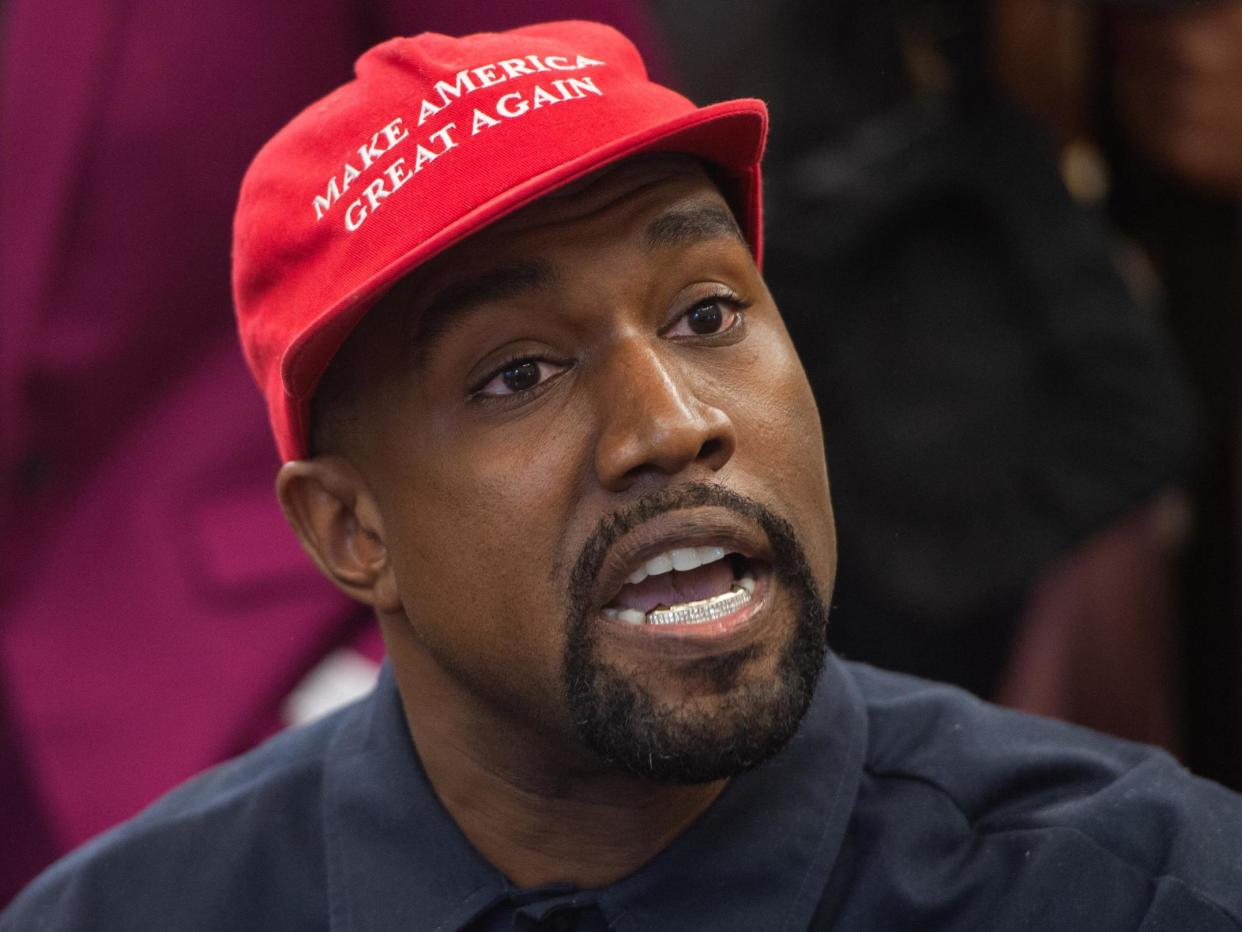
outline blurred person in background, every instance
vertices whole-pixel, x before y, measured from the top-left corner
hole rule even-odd
[[[277,461],[262,409],[236,344],[228,275],[231,213],[244,168],[258,146],[305,103],[348,78],[356,54],[382,37],[431,29],[458,34],[557,16],[587,16],[614,24],[648,47],[651,34],[641,9],[625,0],[477,3],[316,0],[291,6],[231,2],[211,4],[11,0],[2,6],[0,134],[0,547],[5,567],[0,596],[0,904],[58,854],[141,809],[156,796],[207,766],[239,753],[289,723],[305,720],[370,688],[383,647],[368,614],[326,585],[291,538],[271,491]]]
[[[911,0],[823,5],[790,0],[768,5],[656,4],[690,86],[702,96],[758,87],[777,114],[769,164],[771,235],[768,270],[817,391],[830,450],[840,532],[853,546],[843,554],[834,619],[833,645],[847,655],[953,682],[1004,702],[1185,751],[1193,765],[1237,786],[1239,746],[1236,455],[1236,206],[1242,79],[1238,4],[1089,4],[1051,0]],[[1123,228],[1147,246],[1144,253],[1120,234]]]
[[[1195,767],[1235,786],[1242,785],[1242,606],[1239,536],[1239,360],[1242,353],[1240,269],[1242,182],[1242,4],[1234,0],[1113,3],[1094,7],[1055,0],[997,0],[993,24],[995,72],[1009,92],[1048,131],[1061,156],[1072,189],[1107,213],[1126,237],[1120,246],[1135,289],[1157,308],[1189,378],[1203,426],[1202,456],[1190,477],[1184,548],[1176,565],[1175,601],[1178,617],[1185,754]]]

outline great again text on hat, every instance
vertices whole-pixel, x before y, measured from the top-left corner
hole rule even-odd
[[[555,73],[575,72],[607,64],[580,54],[574,57],[532,54],[458,71],[452,81],[437,80],[431,95],[421,100],[417,117],[418,140],[409,154],[410,131],[403,116],[395,117],[364,141],[310,202],[318,223],[330,214],[340,211],[345,229],[353,233],[394,193],[432,162],[481,133],[507,121],[518,119],[540,108],[603,93],[590,75],[551,77]],[[473,107],[470,116],[461,122],[447,121],[430,131],[422,129],[428,121],[454,110],[456,104],[478,91],[525,76],[533,76],[548,73],[532,86],[502,94],[489,105]],[[337,205],[363,175],[380,174],[368,181],[357,196],[347,202],[342,211]],[[399,147],[405,154],[390,158]]]

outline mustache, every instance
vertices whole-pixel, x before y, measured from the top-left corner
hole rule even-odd
[[[585,542],[570,574],[569,587],[570,606],[576,609],[584,606],[610,549],[624,536],[636,527],[662,514],[696,507],[713,506],[731,511],[761,528],[773,549],[777,573],[806,573],[805,560],[792,527],[786,520],[759,502],[719,484],[703,482],[694,482],[685,485],[654,490],[622,508],[602,518]]]

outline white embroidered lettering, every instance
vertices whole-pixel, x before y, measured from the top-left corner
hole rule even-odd
[[[475,91],[477,89],[472,81],[468,70],[462,70],[455,75],[454,83],[450,84],[446,81],[438,81],[433,88],[440,95],[441,108],[449,105],[451,99],[460,98],[463,94]]]
[[[389,123],[382,131],[388,140],[388,148],[391,148],[409,136],[409,131],[401,126],[402,122],[402,118],[398,117]]]
[[[476,108],[473,113],[472,131],[471,135],[477,135],[482,129],[494,126],[499,125],[500,121],[490,116],[481,110]]]
[[[313,201],[313,205],[316,215],[316,221],[321,220],[325,211],[327,211],[340,197],[340,191],[335,177],[329,180],[325,195],[316,195]]]
[[[575,99],[585,96],[585,91],[599,96],[603,96],[602,92],[595,84],[591,76],[583,76],[576,78],[571,78],[567,79],[567,83],[572,90],[577,91]]]
[[[363,191],[364,196],[368,199],[372,210],[378,209],[380,199],[386,197],[389,193],[386,188],[382,179],[376,179],[369,184]]]
[[[387,148],[377,148],[376,146],[380,133],[376,132],[372,137],[369,143],[364,143],[357,151],[362,161],[362,170],[365,170],[371,166],[375,160],[380,159],[384,154]]]
[[[404,185],[406,181],[413,177],[413,174],[404,168],[405,161],[404,157],[398,159],[384,171],[388,177],[392,185],[392,191],[394,192]]]
[[[433,161],[438,157],[438,153],[434,153],[429,150],[420,144],[416,148],[416,159],[414,169],[414,173],[418,173],[427,164]]]
[[[418,125],[422,126],[426,120],[439,113],[441,108],[434,105],[431,101],[424,99],[421,103]]]
[[[345,226],[351,232],[356,231],[367,216],[367,211],[360,199],[352,202],[347,209],[345,215]]]
[[[441,144],[443,148],[439,154],[443,154],[449,150],[457,146],[457,142],[451,138],[450,131],[456,129],[456,124],[450,122],[438,131],[430,134],[429,138],[435,140]]]
[[[412,170],[406,158],[390,159],[393,149],[412,135],[403,121],[409,116],[392,119],[355,150],[359,163],[344,162],[338,174],[327,181],[321,193],[313,193],[311,203],[317,222],[333,211],[354,182],[375,171],[383,176],[370,178],[359,197],[349,202],[344,214],[344,228],[355,232],[381,205],[426,166],[462,143],[455,135],[459,123],[449,122],[427,134],[415,147]],[[580,54],[568,56],[532,54],[457,71],[451,79],[435,81],[430,99],[420,100],[417,121],[419,126],[470,94],[516,78],[551,71],[573,71],[607,64]],[[604,93],[588,75],[552,80],[549,85],[529,84],[518,91],[501,95],[494,104],[471,108],[471,137],[506,120],[518,118],[542,107]]]
[[[497,65],[493,64],[489,64],[473,69],[473,74],[478,79],[480,87],[489,87],[495,84],[503,82],[506,79],[497,75],[496,72]]]
[[[533,73],[531,69],[524,60],[519,58],[506,60],[497,63],[506,73],[510,79],[522,75],[528,75]]]
[[[496,112],[502,116],[508,118],[512,118],[520,116],[529,110],[529,105],[522,97],[520,93],[512,93],[501,96],[497,101],[496,106]],[[518,105],[516,109],[510,110],[506,102],[511,100],[516,100]]]
[[[561,98],[555,97],[541,86],[536,85],[533,95],[533,108],[538,109],[546,104],[553,104],[561,102]]]

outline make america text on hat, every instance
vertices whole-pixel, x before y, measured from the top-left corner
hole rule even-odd
[[[432,96],[422,99],[418,109],[419,142],[414,143],[412,169],[407,162],[410,134],[403,115],[393,118],[356,149],[357,158],[350,157],[311,202],[317,222],[336,212],[334,207],[363,175],[379,172],[342,211],[343,226],[351,233],[357,230],[381,203],[429,164],[479,133],[544,107],[603,93],[590,75],[541,79],[531,87],[502,94],[488,107],[473,107],[467,131],[455,121],[445,122],[432,132],[421,129],[427,121],[453,109],[455,104],[477,91],[518,78],[546,73],[573,72],[601,66],[607,63],[578,54],[574,57],[530,54],[457,71],[452,82],[443,79],[435,83]],[[400,146],[407,154],[389,160],[389,156]]]

